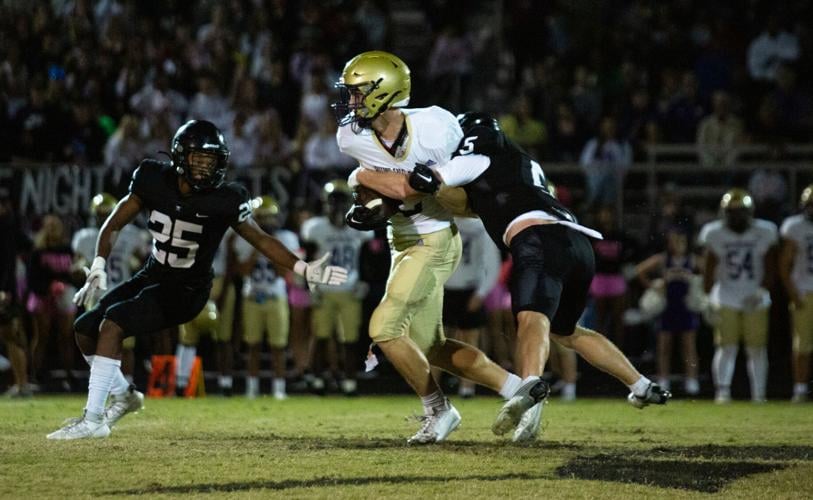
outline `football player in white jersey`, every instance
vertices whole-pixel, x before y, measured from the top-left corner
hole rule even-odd
[[[392,254],[391,270],[385,295],[370,319],[370,336],[422,400],[424,408],[423,426],[408,442],[416,445],[441,441],[460,424],[460,415],[443,394],[430,372],[430,364],[463,378],[467,378],[497,391],[505,398],[513,396],[521,380],[495,364],[476,348],[444,336],[441,318],[444,284],[458,265],[461,252],[461,241],[451,214],[433,197],[420,195],[403,202],[398,213],[391,218],[388,233]],[[392,192],[390,177],[410,172],[416,164],[446,163],[457,147],[463,133],[454,116],[444,109],[436,107],[405,109],[409,102],[411,86],[409,69],[401,59],[387,52],[373,51],[360,54],[347,63],[338,82],[341,98],[334,106],[339,123],[337,141],[341,151],[359,161],[360,167],[353,172],[348,180],[351,187],[359,183],[394,199],[404,200],[403,193]],[[359,222],[352,210],[347,220]]]
[[[248,376],[246,382],[246,397],[253,399],[259,395],[259,377],[261,342],[265,334],[272,356],[273,370],[272,393],[274,398],[280,400],[286,398],[285,370],[285,348],[287,347],[290,328],[290,318],[288,300],[284,275],[265,257],[244,240],[238,239],[235,244],[236,262],[237,271],[245,277],[243,288],[243,340],[248,346]],[[300,247],[298,237],[293,232],[282,229],[281,208],[275,199],[269,196],[252,199],[253,215],[260,227],[283,243],[291,252],[296,252]]]
[[[348,280],[340,287],[317,287],[312,293],[311,327],[318,345],[314,348],[314,356],[323,355],[327,349],[326,343],[334,334],[343,354],[343,377],[340,388],[345,395],[355,395],[357,390],[355,375],[358,358],[353,348],[359,338],[362,300],[366,291],[366,284],[359,281],[359,258],[362,245],[374,236],[373,231],[356,231],[346,226],[344,218],[352,203],[352,192],[344,180],[334,180],[326,184],[323,189],[324,215],[308,219],[301,227],[301,240],[318,256],[330,251],[334,262],[341,262],[348,271]],[[319,367],[314,365],[318,374]]]
[[[813,350],[813,183],[804,189],[800,202],[801,212],[784,220],[780,231],[782,238],[782,248],[780,260],[779,272],[788,295],[792,314],[792,361],[794,382],[792,402],[803,402],[807,400],[809,388],[808,383],[810,376],[810,355]]]
[[[150,238],[148,232],[133,225],[128,225],[122,229],[107,261],[107,269],[109,284],[112,288],[130,279],[132,274],[132,269],[138,268],[149,251]],[[114,196],[108,193],[99,193],[92,198],[90,207],[91,225],[75,232],[71,244],[73,251],[81,260],[80,264],[88,267],[94,258],[96,241],[102,224],[112,212],[118,201]],[[122,363],[122,371],[129,382],[132,384],[135,338],[131,336],[123,340]],[[98,300],[102,294],[99,290],[93,302]]]
[[[741,189],[731,189],[723,196],[720,204],[722,218],[708,223],[702,228],[698,240],[699,244],[705,247],[704,286],[715,313],[715,341],[716,349],[712,365],[712,372],[716,389],[715,402],[726,403],[731,400],[730,386],[733,375],[740,341],[746,346],[752,402],[765,402],[768,370],[767,344],[770,298],[769,289],[775,273],[778,232],[776,226],[768,221],[753,218],[754,204],[749,192]]]
[[[452,337],[474,346],[479,344],[481,330],[487,323],[484,305],[485,298],[496,283],[499,276],[501,261],[499,251],[488,235],[480,219],[456,217],[455,222],[460,232],[462,243],[462,254],[460,264],[446,283],[444,289],[443,322]],[[458,395],[464,398],[474,397],[475,392],[475,383],[464,379],[459,384]]]

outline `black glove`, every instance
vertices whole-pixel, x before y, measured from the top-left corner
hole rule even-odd
[[[354,204],[349,210],[345,216],[345,220],[348,226],[359,231],[368,231],[375,230],[386,227],[388,217],[383,214],[379,207],[372,209],[366,207],[362,205]]]
[[[408,178],[409,186],[416,191],[428,194],[433,194],[437,192],[441,183],[432,169],[428,166],[417,162],[415,166]]]

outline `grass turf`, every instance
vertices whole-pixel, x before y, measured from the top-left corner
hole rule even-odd
[[[405,440],[419,425],[406,417],[421,409],[415,398],[393,396],[350,399],[299,397],[280,402],[269,399],[148,400],[145,412],[125,417],[107,440],[48,442],[44,435],[57,428],[65,417],[77,416],[84,402],[80,397],[43,397],[27,400],[0,400],[0,498],[60,498],[146,495],[151,498],[188,496],[218,498],[372,498],[376,497],[429,498],[706,498],[713,494],[745,498],[802,498],[813,492],[813,413],[810,405],[791,405],[787,403],[714,405],[709,402],[673,401],[667,406],[636,410],[621,400],[584,400],[565,404],[554,400],[545,407],[542,440],[522,447],[491,435],[490,425],[500,403],[495,397],[454,402],[463,416],[462,426],[444,443],[426,447],[406,447]]]

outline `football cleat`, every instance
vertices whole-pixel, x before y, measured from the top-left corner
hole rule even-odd
[[[104,415],[106,424],[111,427],[117,423],[121,418],[130,413],[134,413],[143,409],[144,405],[144,394],[136,390],[132,384],[123,395],[112,395],[109,403],[105,410]]]
[[[104,438],[110,435],[110,429],[107,423],[103,419],[100,423],[88,421],[84,416],[80,418],[69,419],[62,428],[47,435],[47,439],[52,440],[69,440],[95,438]]]
[[[550,392],[550,385],[539,377],[536,377],[531,380],[523,384],[511,398],[503,405],[498,414],[492,427],[493,434],[501,435],[518,426],[522,417],[530,408],[546,399]]]
[[[523,414],[513,434],[512,441],[515,442],[523,442],[532,441],[536,439],[538,435],[540,427],[543,407],[546,401],[542,401],[532,407]]]
[[[667,402],[672,396],[670,392],[661,388],[658,384],[650,383],[647,388],[644,396],[638,396],[633,393],[630,393],[627,398],[628,402],[636,408],[641,409],[651,404],[657,404],[662,405],[667,403]]]
[[[407,440],[407,444],[411,445],[418,444],[430,444],[443,441],[452,432],[460,426],[461,417],[459,413],[448,400],[444,409],[436,409],[432,415],[425,415],[417,418],[422,422],[422,426],[417,433]]]
[[[357,387],[357,383],[355,379],[343,379],[341,382],[341,390],[344,395],[348,397],[354,397],[358,395]]]

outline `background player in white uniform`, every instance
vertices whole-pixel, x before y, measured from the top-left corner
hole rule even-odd
[[[179,340],[176,349],[176,386],[179,394],[183,394],[188,383],[200,335],[207,334],[212,336],[219,374],[218,385],[221,396],[231,396],[233,384],[232,366],[233,358],[232,339],[236,298],[235,287],[232,280],[234,269],[234,244],[238,236],[230,227],[226,232],[213,261],[212,270],[214,275],[210,298],[206,308],[194,320],[179,327]]]
[[[801,213],[787,218],[781,226],[782,248],[779,271],[789,298],[792,315],[792,359],[794,384],[792,402],[802,402],[807,400],[808,388],[808,381],[810,377],[810,355],[813,350],[813,183],[803,191],[800,204]]]
[[[109,286],[114,287],[130,279],[132,274],[132,269],[140,267],[144,257],[148,254],[150,240],[149,233],[133,225],[126,225],[120,232],[108,259],[106,269],[108,277]],[[82,261],[81,265],[89,266],[95,256],[95,247],[101,225],[112,212],[118,201],[115,197],[108,193],[99,193],[92,198],[90,210],[91,225],[79,230],[74,234],[71,244],[73,251]],[[124,340],[122,346],[122,371],[127,379],[131,384],[133,371],[135,338],[131,336]],[[102,295],[100,291],[94,302]]]
[[[341,382],[342,393],[353,396],[357,390],[355,374],[359,358],[352,347],[358,342],[361,319],[362,300],[366,291],[366,284],[359,281],[359,258],[362,245],[374,236],[373,231],[358,231],[345,226],[344,216],[352,204],[352,197],[350,189],[345,181],[337,180],[325,184],[323,191],[324,215],[311,218],[304,223],[301,230],[301,237],[305,246],[312,246],[311,250],[316,256],[331,251],[333,263],[339,263],[348,270],[348,280],[344,285],[337,287],[316,287],[312,294],[312,330],[317,342],[313,357],[323,357],[327,350],[327,342],[335,333],[337,341],[342,352],[344,377]],[[314,367],[318,377],[320,365],[315,362]]]
[[[460,258],[461,244],[450,213],[430,196],[418,196],[404,202],[401,213],[392,216],[389,234],[392,253],[392,265],[385,296],[371,317],[369,334],[400,373],[422,399],[425,416],[421,429],[410,439],[410,443],[432,443],[442,440],[459,425],[460,415],[444,396],[430,372],[430,364],[498,391],[505,397],[512,396],[519,384],[519,377],[511,376],[477,349],[457,341],[444,339],[441,321],[443,285],[456,267]],[[334,106],[341,119],[337,139],[340,150],[358,160],[361,165],[350,177],[351,188],[358,182],[387,196],[403,201],[404,195],[390,190],[391,176],[397,177],[412,170],[416,163],[445,163],[457,148],[462,132],[454,116],[443,108],[400,109],[408,104],[411,86],[409,69],[399,58],[386,52],[374,51],[360,54],[347,63],[338,86],[342,93],[342,100]]]
[[[487,322],[483,305],[485,298],[496,283],[499,276],[501,261],[499,251],[488,235],[481,221],[474,218],[455,217],[455,222],[460,232],[462,243],[462,253],[460,265],[446,283],[444,289],[443,322],[451,336],[476,347],[479,343],[480,332]],[[475,384],[468,380],[460,380],[458,394],[465,398],[475,396]]]
[[[290,327],[290,320],[287,291],[284,276],[271,262],[246,241],[239,239],[235,242],[236,265],[238,272],[245,276],[243,287],[243,339],[248,347],[248,376],[246,382],[246,397],[255,398],[259,393],[259,377],[261,342],[265,333],[272,356],[273,370],[272,394],[276,400],[286,398],[285,375],[285,350],[287,346]],[[261,198],[252,200],[253,216],[262,229],[279,240],[292,252],[296,252],[300,247],[298,238],[293,232],[281,229],[280,206],[271,196],[262,196]]]
[[[707,223],[701,230],[698,241],[700,245],[705,246],[704,286],[715,313],[715,341],[716,349],[712,367],[717,402],[725,403],[731,400],[730,386],[734,371],[739,344],[744,343],[748,357],[747,367],[751,386],[751,401],[760,402],[765,400],[768,369],[767,347],[768,329],[768,310],[771,300],[768,290],[774,275],[778,230],[772,222],[753,218],[754,204],[749,193],[741,189],[731,189],[723,197],[720,204],[723,218]]]

